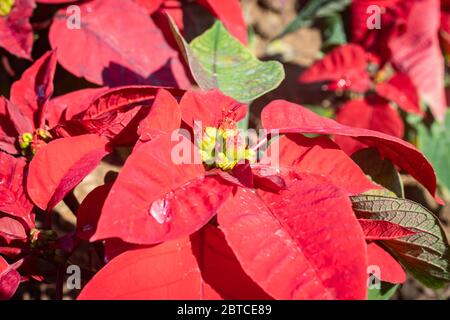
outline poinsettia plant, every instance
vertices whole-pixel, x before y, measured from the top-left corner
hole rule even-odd
[[[285,79],[282,63],[257,59],[249,49],[247,28],[238,1],[108,0],[75,1],[63,0],[0,0],[0,42],[3,67],[12,86],[0,98],[0,300],[12,298],[29,283],[50,283],[56,287],[55,298],[62,298],[70,270],[75,270],[76,299],[340,299],[388,299],[409,275],[430,288],[439,288],[450,282],[450,246],[438,217],[421,204],[406,197],[400,174],[412,176],[434,202],[443,204],[434,167],[423,153],[404,138],[403,112],[425,117],[420,100],[427,88],[417,84],[416,66],[401,68],[395,61],[396,50],[374,50],[372,35],[363,41],[356,33],[354,42],[338,46],[299,77],[301,82],[323,82],[323,87],[340,95],[336,121],[317,114],[302,105],[282,99],[271,100],[258,113],[251,102],[279,86]],[[76,194],[83,182],[108,163],[113,167],[80,198]],[[206,12],[210,25],[193,36],[189,33],[195,19]],[[63,205],[71,215],[72,230],[61,230],[57,220]],[[417,9],[410,3],[401,8],[397,2],[387,12],[404,12],[406,24]],[[407,36],[390,19],[389,45]],[[62,91],[62,76],[84,78],[81,87],[69,81],[70,88]],[[44,46],[37,38],[33,52],[33,32],[39,32],[48,41]],[[436,119],[442,110],[429,102]],[[33,59],[23,69],[18,58]],[[363,1],[354,1],[351,9],[356,12]],[[427,127],[417,127],[427,139]],[[250,115],[259,119],[259,124],[249,121]],[[441,134],[439,127],[430,134]],[[40,14],[32,18],[33,8]]]
[[[300,25],[299,18],[317,19],[324,16],[329,20],[322,21],[323,36],[331,38],[323,42],[332,44],[323,48],[325,56],[317,61],[298,77],[299,82],[321,84],[321,90],[335,92],[336,96],[332,97],[336,120],[343,124],[375,130],[405,139],[419,146],[423,146],[424,132],[431,130],[429,124],[435,122],[445,130],[445,121],[448,102],[445,95],[445,67],[444,58],[448,53],[448,1],[411,1],[384,0],[376,1],[356,0],[349,2],[341,1],[333,7],[326,1],[318,7],[311,2],[287,28],[283,34],[291,32]],[[449,188],[439,163],[447,162],[446,156],[423,150],[437,168],[441,187]],[[335,140],[349,155],[364,147],[359,143],[343,137]],[[343,26],[344,12],[349,16],[349,22]],[[339,30],[330,34],[330,30]]]

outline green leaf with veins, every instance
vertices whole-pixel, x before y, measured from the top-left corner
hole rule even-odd
[[[172,31],[183,54],[188,64],[194,78],[201,89],[206,90],[217,88],[225,94],[241,102],[249,102],[278,87],[285,77],[284,69],[281,63],[274,61],[260,61],[253,54],[235,38],[231,36],[221,22],[216,21],[213,26],[188,44],[182,36],[173,22],[171,22]]]
[[[428,210],[419,204],[407,199],[402,199],[389,197],[366,195],[360,195],[351,197],[353,208],[357,218],[387,221],[418,232],[416,234],[397,239],[380,241],[399,261],[413,276],[425,285],[431,288],[440,288],[450,281],[450,247],[444,231],[439,223],[439,219]]]

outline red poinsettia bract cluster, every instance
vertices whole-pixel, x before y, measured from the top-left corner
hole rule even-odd
[[[433,169],[423,155],[407,142],[379,132],[347,126],[319,116],[301,106],[281,100],[271,102],[262,112],[263,139],[271,142],[265,153],[254,162],[244,161],[230,167],[216,167],[193,161],[174,162],[174,151],[182,143],[192,158],[202,158],[201,148],[195,143],[196,123],[202,122],[203,128],[235,130],[247,112],[247,107],[215,90],[206,92],[145,86],[130,86],[114,88],[85,89],[52,99],[55,52],[47,52],[13,85],[10,98],[0,100],[1,131],[0,176],[0,252],[15,263],[0,262],[0,298],[10,298],[21,282],[29,278],[42,279],[34,261],[42,256],[55,257],[55,251],[62,250],[68,256],[82,239],[104,244],[106,264],[82,290],[79,299],[365,299],[367,294],[368,265],[381,266],[381,280],[397,283],[405,281],[405,273],[393,257],[372,241],[409,235],[411,231],[391,223],[356,218],[349,197],[378,188],[328,135],[347,137],[373,148],[421,182],[434,195],[436,190],[436,180]],[[57,238],[50,225],[43,229],[35,228],[35,214],[44,214],[50,222],[52,209],[115,148],[124,146],[133,149],[117,178],[93,190],[78,208],[76,233]],[[275,155],[278,159],[277,165],[265,160]],[[182,129],[192,135],[174,135]],[[303,136],[316,133],[316,137]]]

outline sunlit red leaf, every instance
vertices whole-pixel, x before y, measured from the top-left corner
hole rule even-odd
[[[293,168],[301,172],[307,172],[325,176],[334,184],[345,190],[350,194],[359,194],[371,189],[377,189],[376,185],[370,182],[361,169],[333,142],[328,137],[307,138],[299,134],[289,134],[278,139],[279,162],[281,167]],[[271,156],[273,152],[270,145],[265,156],[267,158]]]
[[[296,104],[281,100],[276,100],[267,105],[261,113],[263,128],[279,130],[281,132],[291,132],[339,135],[352,137],[369,146],[377,148],[382,156],[386,157],[401,168],[408,172],[427,188],[432,195],[435,195],[436,189],[436,176],[432,166],[420,151],[410,144],[398,138],[374,131],[366,129],[350,127],[336,122],[331,119],[324,118],[301,106]]]
[[[161,7],[165,0],[134,0],[135,2],[145,9],[148,14],[152,14]]]
[[[171,141],[171,134],[166,134],[143,144],[132,153],[126,162],[106,200],[93,240],[117,237],[127,242],[139,244],[152,244],[188,235],[199,229],[211,219],[218,207],[227,199],[231,192],[231,187],[222,183],[215,177],[205,177],[205,169],[201,163],[188,164],[184,163],[176,164],[176,146],[184,145],[194,152],[192,143],[187,138],[182,138],[178,141]]]
[[[164,89],[160,89],[157,94],[149,113],[140,123],[138,129],[140,140],[147,141],[163,133],[169,133],[181,127],[181,109],[177,101],[170,92]]]
[[[404,283],[406,280],[406,274],[402,267],[391,255],[378,245],[372,242],[367,245],[368,266],[368,270],[371,270],[371,266],[377,267],[380,272],[380,280],[392,283]]]
[[[397,73],[386,82],[383,82],[376,85],[376,92],[381,96],[387,99],[396,103],[400,108],[406,112],[410,112],[418,114],[423,114],[423,113],[420,107],[420,100],[416,88],[409,77],[406,75],[401,73]]]
[[[150,248],[134,250],[123,253],[114,259],[95,275],[93,279],[84,287],[78,298],[79,300],[98,299],[134,299],[138,300],[149,299],[201,299],[204,295],[209,298],[219,298],[217,294],[202,280],[198,264],[192,252],[191,243],[188,238],[182,238],[178,240],[166,242],[160,245]]]
[[[299,81],[304,83],[328,81],[335,82],[337,87],[341,89],[349,89],[360,92],[364,92],[369,89],[370,83],[370,79],[366,70],[368,61],[367,54],[360,46],[352,44],[348,44],[336,48],[326,55],[323,59],[316,62],[299,77]]]
[[[247,110],[247,106],[238,102],[230,97],[223,95],[218,89],[205,92],[201,91],[187,91],[182,98],[180,104],[182,112],[182,120],[192,127],[195,121],[201,121],[203,128],[208,126],[219,127],[225,116],[230,120],[237,122],[245,117]]]
[[[27,181],[27,190],[30,197],[37,206],[45,210],[50,210],[72,189],[89,173],[98,165],[100,161],[108,152],[106,145],[107,140],[96,135],[92,134],[63,138],[52,141],[46,146],[40,149],[33,158],[30,163]]]
[[[198,3],[206,7],[221,21],[231,34],[244,44],[247,44],[248,41],[247,36],[247,29],[243,14],[238,0],[216,1],[218,0],[198,0]]]
[[[91,82],[113,86],[129,84],[147,84],[188,87],[190,83],[178,58],[178,53],[167,44],[161,32],[140,6],[131,0],[98,0],[84,3],[79,5],[82,23],[80,28],[68,28],[66,10],[62,9],[56,15],[49,34],[50,43],[53,48],[58,48],[58,60],[62,66],[77,76],[85,78]]]
[[[270,299],[243,271],[227,244],[221,232],[215,227],[210,224],[189,238],[183,238],[171,241],[147,249],[136,249],[123,253],[106,265],[85,287],[78,298],[82,300],[91,299],[220,299]]]
[[[399,138],[403,138],[404,128],[403,122],[400,116],[394,108],[390,106],[388,102],[380,99],[379,101],[365,100],[351,100],[342,106],[337,115],[336,119],[339,123],[356,128],[363,128],[381,132]],[[337,136],[336,141],[339,145],[347,154],[351,154],[365,147],[365,145],[349,137]]]
[[[79,1],[82,1],[80,0],[34,0],[38,3],[55,4],[67,3],[71,3]]]
[[[218,212],[218,221],[225,234],[227,240],[247,274],[269,294],[278,299],[364,299],[366,295],[366,253],[364,236],[351,208],[350,200],[345,193],[325,179],[309,174],[292,174],[287,179],[287,189],[276,193],[239,188],[236,194]]]
[[[31,53],[33,42],[33,34],[32,27],[29,21],[35,7],[35,4],[33,0],[16,0],[10,13],[5,17],[0,16],[0,47],[2,47],[13,54],[21,58],[31,59]]]
[[[4,238],[7,242],[8,241],[16,239],[25,239],[27,238],[27,234],[25,229],[22,223],[15,219],[11,217],[5,215],[0,212],[0,236]]]

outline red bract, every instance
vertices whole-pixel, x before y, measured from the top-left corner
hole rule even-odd
[[[369,129],[386,133],[401,138],[403,137],[403,122],[397,111],[389,105],[389,101],[394,102],[398,107],[406,112],[422,115],[419,98],[416,88],[408,76],[398,71],[386,80],[385,70],[386,66],[374,72],[374,68],[380,68],[379,59],[366,52],[359,46],[355,44],[349,44],[335,48],[323,59],[317,62],[300,76],[299,80],[306,83],[322,81],[327,82],[326,88],[333,90],[347,90],[366,94],[364,99],[351,100],[340,107],[336,120],[347,125]],[[345,151],[350,154],[359,149],[358,145],[346,138],[339,138],[337,141]]]
[[[108,153],[107,140],[96,135],[92,134],[59,139],[51,142],[44,148],[40,150],[30,163],[29,172],[29,177],[27,181],[27,190],[30,197],[37,206],[44,210],[51,209],[89,173],[97,166],[102,158]],[[46,171],[46,168],[51,171]]]
[[[352,100],[344,104],[340,109],[337,115],[336,120],[340,123],[350,126],[360,128],[364,128],[377,131],[382,132],[395,137],[401,138],[403,137],[404,129],[403,121],[396,111],[388,102],[381,99],[368,99],[364,100]],[[360,149],[365,147],[363,143],[360,143],[351,138],[338,136],[335,140],[339,145],[347,154],[351,154]]]
[[[10,265],[0,256],[0,300],[6,300],[11,298],[20,284],[21,278],[20,274],[15,270],[14,266]]]
[[[195,157],[200,158],[199,152],[189,140],[180,136],[176,141],[171,137],[172,132],[162,134],[138,147],[128,159],[117,180],[107,198],[93,239],[100,239],[112,237],[119,237],[124,241],[142,244],[150,244],[172,239],[190,234],[205,225],[215,213],[217,209],[230,195],[233,187],[218,177],[207,176],[202,163],[190,164]],[[184,121],[189,125],[193,125],[192,112],[200,111],[199,107],[216,106],[213,112],[195,114],[205,127],[212,126],[217,127],[224,121],[238,121],[246,111],[237,113],[232,108],[236,107],[233,100],[222,95],[218,92],[204,93],[187,92],[183,97],[179,106],[173,106],[181,111]],[[192,152],[188,158],[191,162],[175,164],[173,160],[173,151],[178,144],[187,146],[181,152]],[[160,116],[161,121],[168,121],[166,128],[170,130],[173,126],[169,107],[165,111],[166,117]],[[155,127],[147,127],[146,131],[150,129],[156,130],[161,127],[159,123],[154,123]],[[128,215],[123,217],[124,206],[127,207]],[[124,222],[128,227],[124,228],[120,221]],[[195,100],[199,104],[191,104]]]
[[[154,23],[153,18],[157,22],[162,19],[162,15],[155,15],[152,19],[147,15],[165,11],[172,16],[182,25],[183,15],[183,5],[177,1],[168,1],[96,0],[79,5],[79,25],[74,25],[77,21],[76,17],[78,13],[69,11],[65,8],[56,13],[49,35],[51,46],[58,49],[58,60],[62,66],[77,76],[83,77],[92,82],[112,86],[132,84],[146,84],[174,86],[184,88],[189,87],[190,83],[179,58],[177,51],[170,47],[162,34],[168,34],[166,25],[160,22],[162,30]],[[207,0],[198,2],[207,8],[216,16],[223,21],[232,34],[244,43],[247,43],[247,31],[238,1],[234,0],[221,3]],[[147,58],[141,59],[149,54],[153,55],[151,59]],[[114,16],[114,23],[109,22]]]
[[[24,188],[25,168],[26,164],[25,160],[19,158],[15,158],[5,153],[0,152],[0,220],[3,220],[0,224],[0,236],[4,237],[6,241],[14,239],[22,239],[26,238],[26,232],[30,231],[34,226],[34,218],[31,212],[33,207],[26,194]]]
[[[93,97],[85,106],[66,110],[74,113],[82,110],[69,120],[61,122],[54,130],[57,136],[61,138],[55,140],[48,144],[42,151],[37,153],[30,163],[30,172],[27,182],[29,195],[37,206],[45,210],[50,210],[89,173],[98,165],[103,157],[112,150],[110,146],[123,145],[133,145],[138,139],[136,132],[138,124],[148,112],[158,89],[154,87],[144,86],[133,86],[93,92]],[[73,97],[68,97],[69,101],[73,101]],[[173,90],[174,94],[179,91]],[[76,93],[75,98],[80,95]],[[48,175],[48,171],[53,173]]]
[[[410,1],[383,0],[373,1],[359,0],[352,2],[353,36],[353,41],[360,44],[368,51],[379,54],[384,61],[390,61],[400,71],[409,76],[417,89],[429,105],[434,117],[439,120],[443,119],[446,107],[444,91],[444,66],[442,54],[440,49],[438,35],[440,24],[440,2],[431,0]],[[369,5],[375,5],[387,13],[381,15],[381,28],[369,30],[366,25],[368,15],[366,11]]]
[[[1,145],[4,151],[14,154],[21,149],[25,152],[29,149],[36,151],[42,144],[46,140],[50,137],[46,129],[46,118],[47,104],[53,92],[53,78],[56,67],[56,58],[54,52],[48,52],[33,64],[30,68],[25,71],[20,80],[16,81],[13,85],[11,90],[10,101],[0,97],[0,113],[8,114],[9,118],[1,124],[1,135],[0,139],[3,143]],[[20,147],[17,143],[16,140],[19,136],[22,138]],[[23,138],[27,138],[28,145],[23,144]],[[23,134],[29,134],[29,137],[24,137]]]
[[[239,104],[217,92],[186,92],[179,104],[165,91],[161,91],[140,131],[146,135],[128,159],[112,187],[102,186],[80,206],[78,236],[92,240],[121,238],[122,252],[97,274],[80,295],[81,299],[110,298],[162,298],[227,298],[220,291],[221,286],[213,286],[214,291],[209,295],[210,289],[203,281],[211,285],[214,278],[209,279],[201,261],[192,259],[193,246],[185,244],[187,240],[176,240],[194,234],[191,238],[213,228],[209,222],[217,212],[217,224],[244,271],[267,295],[279,299],[364,299],[366,295],[368,257],[366,239],[393,239],[408,236],[416,232],[393,223],[359,220],[354,213],[348,196],[379,188],[368,180],[356,164],[327,137],[307,138],[297,133],[341,134],[353,136],[377,148],[396,163],[411,172],[434,193],[436,185],[432,168],[421,154],[410,145],[398,139],[373,131],[348,127],[320,117],[301,107],[282,101],[273,102],[263,110],[262,118],[265,128],[291,133],[272,142],[263,159],[244,170],[236,168],[228,172],[192,162],[198,149],[189,139],[164,132],[164,122],[171,130],[180,125],[179,109],[185,125],[194,131],[199,120],[205,127],[230,128],[245,114]],[[382,280],[397,282],[404,282],[404,271],[386,252],[371,245],[371,262],[378,261],[383,268],[390,268]],[[185,142],[183,152],[189,152],[188,162],[178,163],[173,159],[179,150],[180,142]],[[161,280],[154,279],[143,271],[145,265],[151,265],[164,274]],[[124,267],[131,270],[126,272],[138,286],[137,292],[124,284],[127,280],[121,274]],[[170,280],[181,271],[160,269],[159,265],[192,270],[192,274],[183,271],[181,280]],[[401,160],[400,154],[406,154],[417,163],[413,166]],[[267,161],[279,150],[279,166]],[[141,248],[141,244],[158,244],[149,248]],[[119,281],[112,284],[105,284],[113,277]],[[194,285],[204,291],[191,291]],[[102,290],[104,285],[108,286],[107,295]],[[164,103],[168,106],[167,110],[160,108]],[[181,249],[172,251],[170,245]],[[252,291],[250,297],[258,297]]]
[[[406,279],[406,275],[403,269],[399,263],[388,253],[378,245],[372,242],[367,245],[367,251],[369,270],[373,266],[377,267],[379,272],[380,280],[385,281],[392,283],[403,283]]]
[[[370,87],[371,82],[367,71],[368,55],[359,45],[348,44],[334,49],[321,60],[317,62],[307,70],[299,76],[299,81],[307,83],[323,81],[324,82],[332,82],[328,85],[331,90],[339,89],[344,90],[353,90],[359,92],[366,92]]]
[[[436,189],[436,177],[433,168],[422,154],[410,144],[397,138],[382,133],[361,128],[354,128],[340,124],[330,119],[323,118],[300,106],[286,101],[278,100],[270,103],[262,112],[262,118],[263,126],[267,129],[277,129],[281,132],[295,132],[325,134],[332,134],[342,136],[351,137],[366,145],[377,148],[382,155],[409,173],[425,186],[432,195],[435,195]]]
[[[366,258],[364,236],[351,208],[351,203],[344,192],[325,179],[309,174],[291,174],[284,177],[287,182],[287,189],[277,193],[251,190],[240,188],[231,201],[226,203],[218,212],[218,220],[230,245],[233,249],[246,272],[267,292],[273,297],[279,299],[364,299],[366,295]]]
[[[58,48],[58,60],[61,65],[77,76],[84,77],[91,82],[108,85],[141,84],[149,83],[159,85],[167,85],[185,87],[189,84],[181,64],[177,57],[177,52],[169,47],[158,28],[139,6],[130,0],[98,0],[79,5],[81,13],[81,24],[79,28],[68,28],[65,8],[57,13],[49,34],[50,41],[53,48]],[[158,54],[153,54],[151,59],[140,58],[154,52],[158,52]],[[111,16],[115,18],[111,24]]]
[[[222,21],[224,25],[234,37],[241,41],[243,44],[247,44],[248,38],[247,33],[247,29],[239,2],[238,0],[219,1],[211,0],[196,0],[196,2],[207,9],[217,18]],[[184,24],[183,1],[179,0],[134,0],[140,5],[150,14],[165,12],[171,16],[180,30],[184,30]],[[162,17],[157,15],[157,19]]]
[[[78,299],[222,299],[270,299],[243,271],[218,228],[209,225],[190,237],[186,237],[168,242],[151,248],[132,250],[120,255],[108,264],[83,290]],[[149,272],[150,265],[154,272]],[[135,284],[130,287],[130,280]]]
[[[429,288],[441,287],[450,280],[449,244],[436,216],[424,207],[406,198],[402,179],[409,174],[439,201],[435,171],[422,153],[400,138],[417,138],[417,143],[437,166],[440,184],[445,185],[442,166],[445,150],[434,153],[428,147],[444,136],[439,125],[423,110],[422,101],[426,102],[437,120],[443,115],[442,59],[437,42],[440,34],[444,51],[448,49],[448,0],[441,1],[441,20],[435,0],[354,0],[347,11],[345,1],[311,1],[301,6],[299,15],[266,50],[255,50],[286,59],[293,58],[281,38],[300,26],[317,25],[323,33],[322,50],[333,49],[299,76],[298,82],[317,84],[302,87],[302,101],[310,101],[313,112],[297,104],[278,99],[259,109],[257,97],[283,83],[275,95],[282,94],[289,85],[280,63],[256,57],[248,35],[272,39],[271,31],[246,11],[252,24],[247,28],[239,0],[0,0],[0,92],[0,139],[0,299],[19,298],[27,289],[27,283],[15,293],[22,281],[56,282],[55,299],[63,299],[65,284],[85,284],[77,299],[331,299],[342,300],[386,298],[406,279],[405,271]],[[287,13],[288,7],[256,0],[251,3],[272,17]],[[307,89],[321,88],[333,110],[318,105]],[[381,29],[369,16],[381,8]],[[323,111],[337,116],[335,121],[318,115]]]
[[[35,7],[34,0],[15,0],[15,1],[11,8],[4,14],[0,14],[0,47],[4,48],[11,53],[19,57],[27,59],[31,59],[31,53],[33,41],[33,31],[29,19],[31,16]]]

